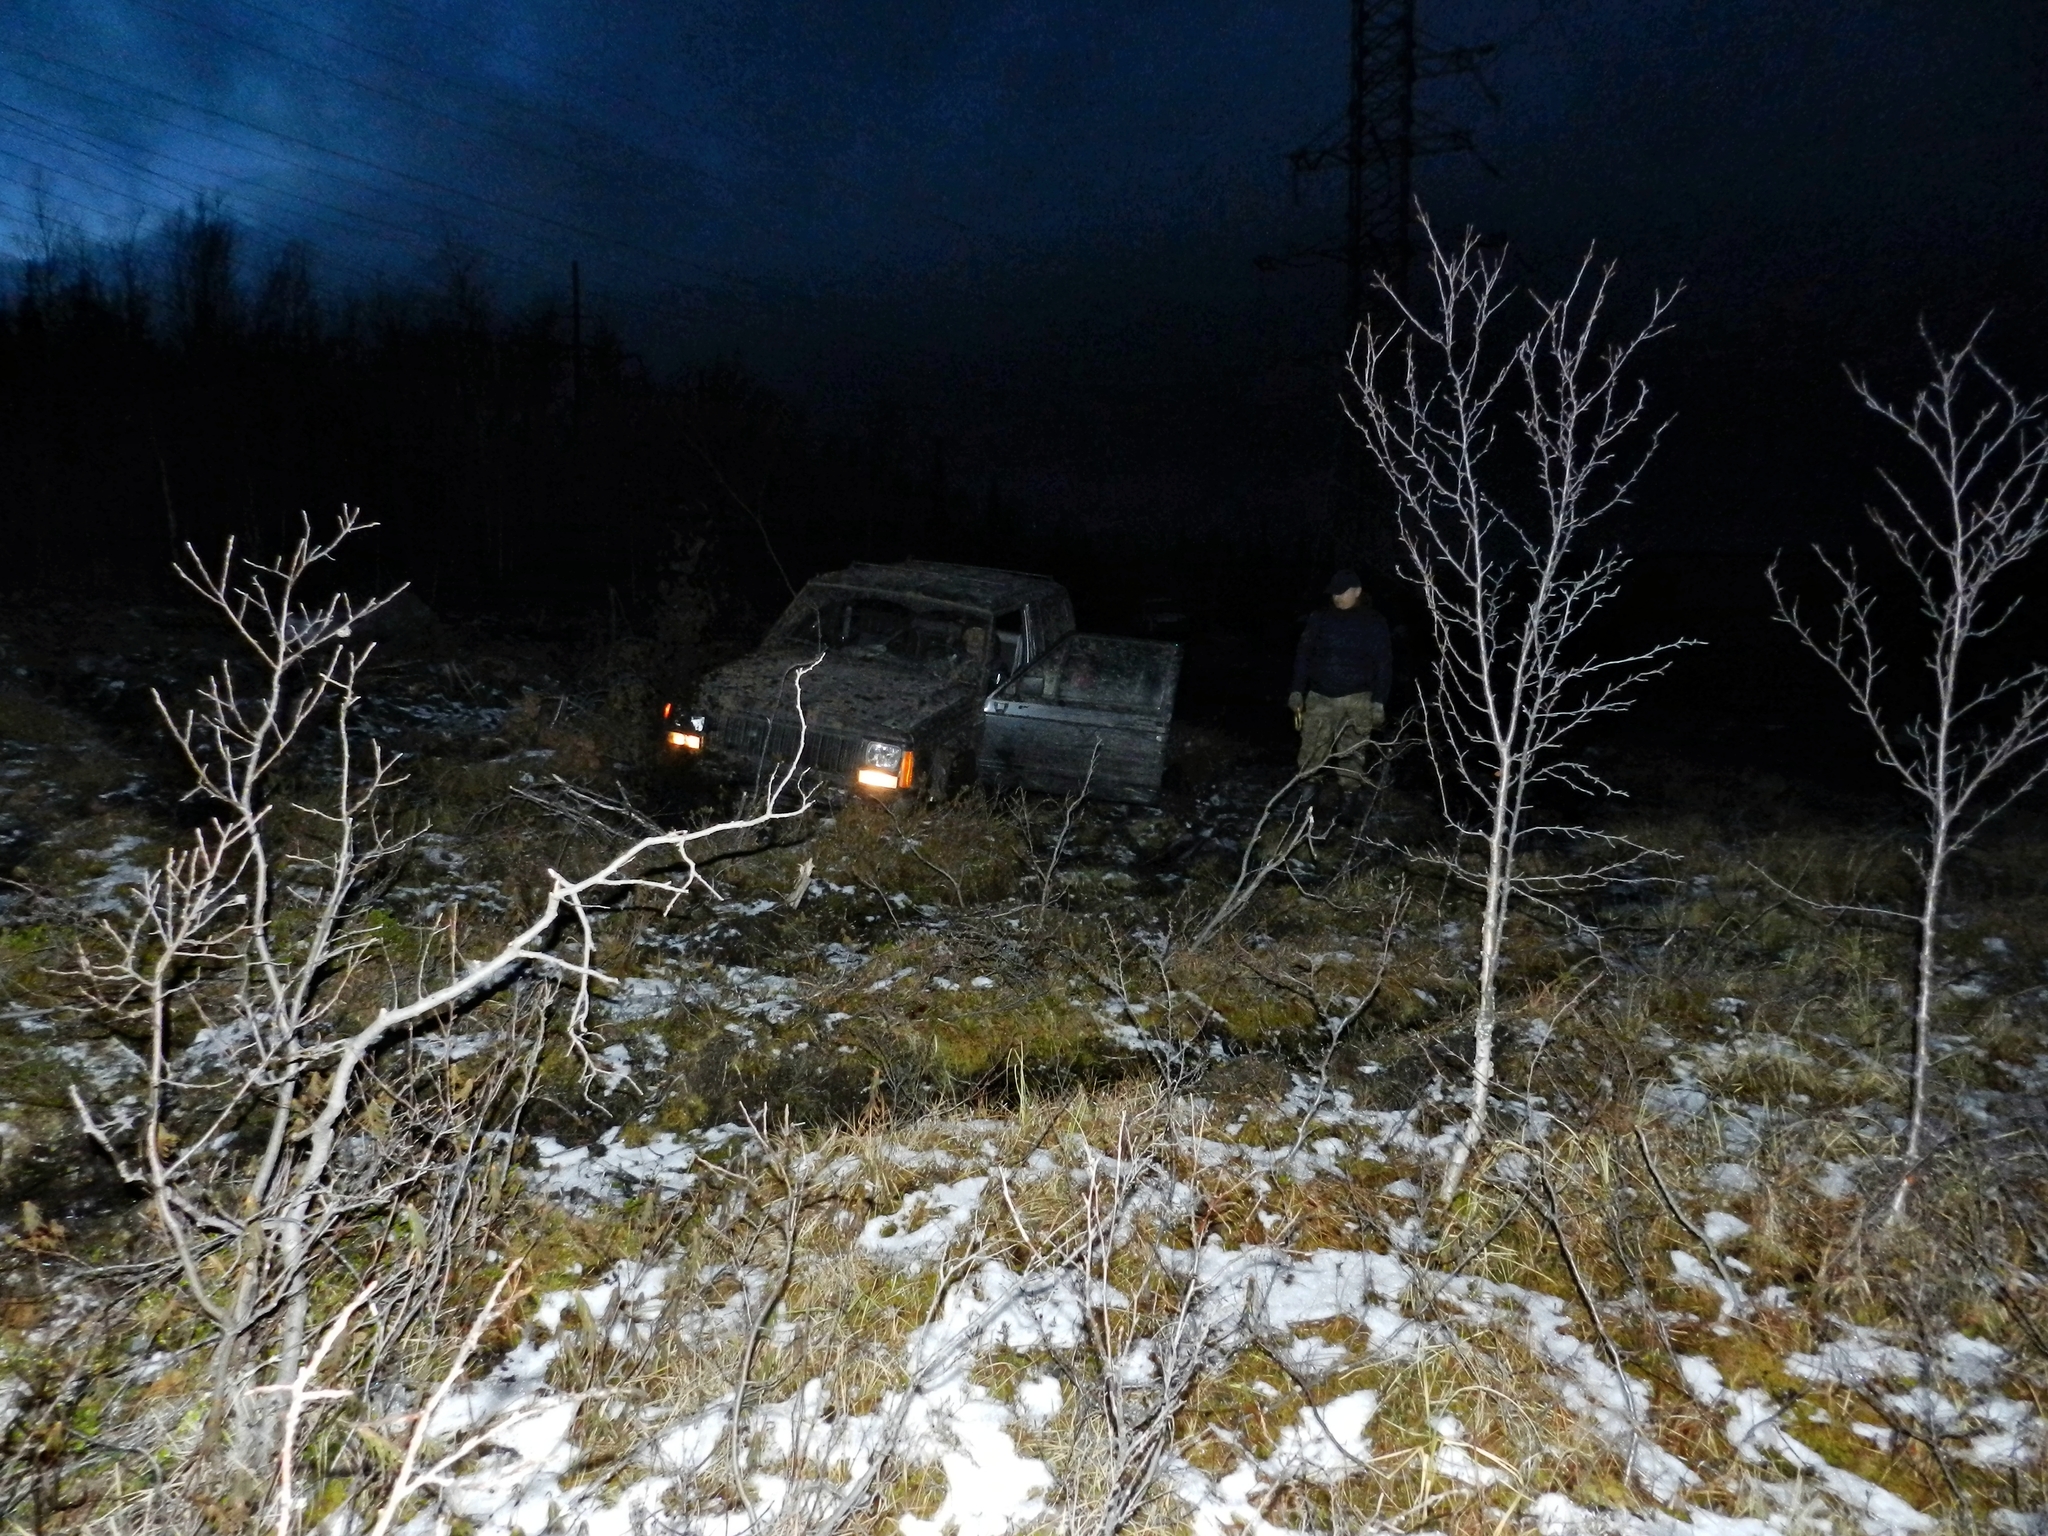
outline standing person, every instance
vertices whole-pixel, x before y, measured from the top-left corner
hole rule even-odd
[[[1357,762],[1372,732],[1385,722],[1385,703],[1392,681],[1392,643],[1387,622],[1372,605],[1356,572],[1346,569],[1334,573],[1326,588],[1330,603],[1310,614],[1299,642],[1288,703],[1301,738],[1297,767],[1304,774],[1333,769],[1341,783],[1354,787],[1363,777]]]

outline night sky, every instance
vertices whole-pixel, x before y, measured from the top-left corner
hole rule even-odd
[[[1340,306],[1335,271],[1259,273],[1254,258],[1327,240],[1341,214],[1339,178],[1292,187],[1283,154],[1329,130],[1342,114],[1347,8],[1337,0],[1086,5],[847,0],[810,4],[472,4],[414,0],[14,0],[0,35],[0,238],[18,254],[131,235],[202,194],[216,196],[258,244],[304,238],[330,285],[416,280],[469,260],[507,297],[565,283],[579,259],[590,303],[650,357],[666,363],[734,353],[824,418],[908,400],[984,457],[1056,442],[1098,464],[1228,422],[1298,419],[1310,397],[1326,398]],[[1434,86],[1426,105],[1475,131],[1482,157],[1426,162],[1418,187],[1440,223],[1472,222],[1511,241],[1521,274],[1541,283],[1593,239],[1639,284],[1688,284],[1669,364],[1680,398],[1690,360],[1747,354],[1838,380],[1843,354],[1908,336],[1917,313],[1955,321],[1994,305],[2013,336],[2041,335],[2048,137],[2048,7],[2009,0],[1464,0],[1423,4],[1422,24],[1435,40],[1496,45],[1483,82]]]

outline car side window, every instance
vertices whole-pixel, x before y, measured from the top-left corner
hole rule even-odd
[[[1071,601],[1062,593],[1042,598],[1026,607],[1029,642],[1026,660],[1033,660],[1047,652],[1075,629]]]
[[[993,652],[991,686],[996,686],[1014,676],[1025,660],[1026,614],[1022,609],[996,616],[994,628],[995,643]]]

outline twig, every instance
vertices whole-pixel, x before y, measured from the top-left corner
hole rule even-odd
[[[1826,902],[1806,895],[1780,879],[1762,866],[1751,861],[1746,864],[1751,871],[1791,901],[1810,910],[1835,915],[1858,915],[1874,917],[1911,924],[1916,920],[1914,914],[1893,909],[1853,903]]]
[[[774,1315],[790,1289],[798,1260],[800,1227],[804,1202],[786,1157],[780,1163],[784,1193],[785,1214],[780,1233],[782,1252],[775,1280],[749,1319],[742,1355],[732,1394],[733,1407],[728,1422],[728,1456],[732,1477],[753,1518],[743,1453],[748,1419],[746,1398],[752,1387],[754,1368]],[[743,1116],[758,1145],[765,1155],[770,1149],[762,1127],[749,1112]]]
[[[1287,865],[1303,843],[1313,847],[1317,827],[1313,807],[1289,806],[1285,825],[1269,853],[1260,859],[1257,851],[1280,803],[1326,765],[1327,759],[1295,772],[1264,804],[1242,848],[1238,872],[1222,899],[1192,937],[1191,945],[1197,949],[1208,943],[1221,929],[1243,912],[1269,878]]]
[[[1727,1271],[1717,1248],[1682,1211],[1665,1182],[1657,1166],[1642,1126],[1634,1127],[1634,1137],[1646,1167],[1665,1206],[1680,1225],[1706,1252],[1718,1276],[1729,1289],[1730,1298],[1741,1294]]]
[[[294,1485],[298,1430],[307,1402],[347,1398],[355,1394],[352,1388],[315,1389],[311,1385],[333,1346],[348,1329],[357,1311],[369,1303],[379,1286],[374,1279],[361,1288],[324,1330],[309,1360],[291,1383],[255,1387],[253,1392],[278,1392],[287,1396],[278,1461],[278,1504],[276,1526],[277,1536],[287,1536],[296,1523],[297,1507]]]
[[[404,1502],[436,1478],[439,1466],[415,1480],[413,1472],[431,1423],[481,1341],[483,1333],[495,1317],[502,1297],[519,1269],[521,1260],[514,1258],[495,1282],[483,1308],[476,1314],[446,1372],[416,1416],[396,1474],[368,1536],[387,1536]]]
[[[1535,1162],[1546,1196],[1543,1213],[1554,1236],[1580,1300],[1608,1356],[1617,1378],[1617,1386],[1629,1408],[1632,1421],[1640,1417],[1620,1353],[1605,1324],[1596,1301],[1582,1272],[1563,1229],[1555,1189],[1540,1157]]]
[[[951,872],[927,856],[916,843],[906,839],[904,844],[918,861],[945,879],[952,889],[956,907],[964,910],[967,905],[960,882]]]
[[[1089,762],[1081,788],[1064,800],[1059,828],[1045,862],[1035,869],[1040,888],[1033,924],[1033,931],[1042,930],[1048,908],[1056,893],[1059,865],[1071,833],[1075,815],[1091,788],[1100,748],[1099,741],[1091,750]]]

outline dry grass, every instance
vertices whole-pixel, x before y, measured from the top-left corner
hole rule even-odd
[[[865,1224],[940,1181],[1113,1147],[1133,1120],[1164,1126],[1159,1156],[1198,1196],[1202,1236],[1231,1249],[1382,1251],[1418,1209],[1399,1183],[1430,1183],[1424,1160],[1398,1148],[1307,1173],[1198,1159],[1192,1135],[1280,1151],[1324,1134],[1277,1110],[1294,1079],[1321,1071],[1361,1109],[1419,1112],[1423,1137],[1455,1117],[1471,959],[1467,900],[1372,848],[1332,849],[1298,880],[1277,879],[1208,947],[1180,941],[1223,896],[1232,860],[1177,852],[1171,817],[1088,811],[1061,868],[1045,871],[1051,807],[1004,807],[973,796],[897,813],[855,801],[782,846],[734,850],[717,871],[730,910],[616,912],[599,959],[608,972],[717,982],[734,965],[788,979],[788,1010],[752,1017],[701,999],[611,1030],[661,1039],[667,1057],[587,1099],[572,1055],[552,1049],[518,1129],[575,1139],[623,1123],[628,1144],[769,1106],[794,1118],[685,1195],[581,1213],[513,1187],[488,1213],[490,1261],[456,1265],[438,1315],[389,1376],[389,1401],[324,1419],[307,1458],[318,1511],[388,1472],[397,1414],[432,1385],[505,1260],[520,1260],[525,1293],[470,1366],[480,1371],[519,1343],[543,1294],[585,1286],[624,1259],[669,1268],[666,1308],[639,1340],[607,1343],[605,1317],[566,1315],[548,1385],[583,1397],[572,1486],[625,1487],[662,1431],[728,1398],[744,1369],[765,1404],[821,1379],[840,1421],[871,1413],[909,1380],[903,1353],[947,1277],[882,1264],[856,1244]],[[2003,1395],[2048,1412],[2048,1159],[2039,1118],[2012,1120],[2014,1091],[2043,1049],[2036,981],[2048,947],[2040,829],[2022,824],[1961,871],[1940,1077],[1949,1143],[1923,1171],[1906,1223],[1888,1223],[1908,955],[1894,927],[1826,905],[1896,905],[1907,877],[1887,836],[1762,823],[1750,800],[1630,829],[1681,856],[1663,883],[1520,919],[1512,936],[1503,1135],[1452,1210],[1426,1213],[1427,1267],[1561,1298],[1574,1336],[1649,1386],[1646,1432],[1699,1473],[1696,1507],[1786,1518],[1762,1489],[1792,1469],[1739,1455],[1725,1434],[1730,1410],[1688,1392],[1680,1357],[1709,1360],[1730,1389],[1766,1392],[1797,1439],[1962,1530],[1992,1510],[2048,1507],[2042,1464],[1984,1468],[1966,1457],[1971,1430],[1930,1433],[1893,1404],[1902,1382],[1844,1385],[1797,1374],[1787,1362],[1863,1326],[1930,1357],[1953,1330],[2009,1351]],[[1305,1410],[1367,1387],[1381,1394],[1366,1468],[1266,1490],[1266,1518],[1310,1530],[1379,1525],[1491,1536],[1531,1524],[1530,1502],[1553,1490],[1591,1507],[1646,1508],[1626,1452],[1565,1403],[1511,1313],[1476,1318],[1449,1290],[1403,1304],[1443,1330],[1410,1356],[1372,1354],[1363,1325],[1340,1317],[1302,1331],[1347,1349],[1345,1364],[1310,1380],[1254,1339],[1201,1375],[1179,1416],[1178,1456],[1210,1477],[1271,1453]],[[4,1474],[31,1492],[2,1517],[17,1529],[142,1528],[134,1490],[190,1454],[196,1423],[188,1347],[204,1335],[162,1272],[90,1274],[57,1256],[122,1260],[151,1252],[146,1226],[83,1212],[55,1239],[16,1222],[0,1306],[0,1375],[26,1384],[2,1411]],[[623,711],[536,690],[513,699],[496,742],[425,762],[406,792],[461,853],[460,870],[416,868],[376,899],[395,979],[488,945],[550,867],[574,867],[605,839],[512,795],[528,751],[596,786],[633,769]],[[0,1001],[20,1014],[66,1001],[53,964],[90,926],[67,896],[103,872],[84,853],[133,835],[144,853],[173,830],[160,809],[95,802],[133,769],[113,750],[94,766],[89,722],[67,703],[0,690],[0,735],[40,753],[48,827],[17,875],[34,891],[0,923]],[[1104,1498],[1100,1360],[992,1349],[972,1377],[1001,1403],[1033,1374],[1063,1382],[1060,1412],[1015,1439],[1056,1474],[1052,1521]],[[83,1019],[49,1036],[1,1028],[0,1179],[63,1146],[61,1046],[90,1043]],[[1179,1283],[1151,1245],[1188,1243],[1156,1215],[1134,1227],[1111,1272],[1155,1328]],[[1673,1267],[1711,1211],[1748,1224],[1719,1254],[1752,1303],[1777,1288],[1785,1302],[1724,1315],[1719,1295]],[[854,1530],[938,1508],[945,1484],[923,1463],[892,1468]],[[1012,1187],[1026,1232],[1053,1234],[1076,1219],[1075,1185],[1064,1175]],[[1021,1272],[1033,1253],[990,1199],[959,1243]],[[774,1272],[793,1229],[798,1260],[773,1318],[749,1320],[741,1273]],[[466,899],[455,939],[423,918],[435,882],[498,892],[504,911]],[[366,1225],[348,1263],[410,1262],[386,1212]],[[1500,1478],[1476,1487],[1446,1473],[1446,1415],[1465,1454]],[[1186,1510],[1162,1495],[1129,1529],[1184,1530]],[[729,1465],[714,1457],[701,1497],[737,1499]],[[1326,1022],[1371,995],[1333,1051]],[[216,1487],[216,1529],[248,1510]],[[786,899],[805,860],[816,883],[795,906]],[[741,1325],[707,1332],[703,1314],[723,1307]],[[2002,1094],[1995,1126],[1972,1115]]]

